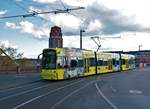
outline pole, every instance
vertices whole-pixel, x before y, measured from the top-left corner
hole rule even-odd
[[[80,49],[82,49],[82,30],[80,30]]]
[[[80,49],[82,49],[82,33],[86,31],[81,29],[80,32]]]
[[[143,45],[139,45],[139,52],[141,49],[140,49],[142,46]]]

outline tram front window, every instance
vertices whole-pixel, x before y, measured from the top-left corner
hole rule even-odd
[[[47,50],[49,51],[44,51],[43,53],[42,64],[42,68],[47,69],[55,69],[56,67],[56,52],[53,50]]]

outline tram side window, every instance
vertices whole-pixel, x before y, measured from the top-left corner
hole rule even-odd
[[[134,64],[134,59],[131,58],[129,61],[129,64]]]
[[[116,60],[115,59],[111,60],[113,61],[113,65],[116,65]]]
[[[57,68],[63,68],[64,64],[64,62],[63,57],[57,57]]]
[[[78,60],[78,67],[83,67],[83,60]]]
[[[119,60],[117,60],[116,63],[118,66],[120,64]]]
[[[98,65],[99,66],[103,66],[103,60],[98,60],[97,66]]]
[[[68,66],[67,63],[67,57],[59,56],[57,58],[57,68],[66,68]]]
[[[43,52],[42,64],[42,68],[49,69],[55,69],[56,67],[56,56],[54,52],[52,51],[49,52],[47,53],[48,52],[44,53]]]
[[[130,58],[129,60],[129,64],[132,64],[132,60]]]
[[[135,64],[135,59],[133,59],[132,62],[132,64]]]
[[[77,60],[73,60],[75,59],[71,60],[70,65],[70,67],[77,67],[78,63]]]
[[[95,66],[95,58],[90,58],[90,66]]]
[[[106,66],[108,65],[108,61],[105,61],[103,62],[105,67]]]

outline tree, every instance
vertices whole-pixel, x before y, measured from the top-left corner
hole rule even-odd
[[[18,53],[18,49],[10,47],[6,47],[4,44],[0,44],[0,66],[17,66],[24,67],[33,66],[31,62],[30,63],[30,59],[24,58],[23,57],[23,53]]]
[[[16,52],[18,51],[18,49],[10,47],[7,47],[3,44],[1,44],[0,47],[0,54],[1,58],[0,56],[1,59],[0,66],[10,66],[14,65],[13,66],[18,64],[15,62],[15,59],[20,58],[22,58],[23,54],[24,53],[20,53]]]
[[[5,45],[3,44],[1,44],[0,47],[10,58],[14,59],[18,58],[22,58],[23,54],[24,53],[20,53],[16,52],[19,50],[18,49],[10,47],[5,47]],[[1,55],[4,53],[1,51],[0,54]]]
[[[33,66],[29,59],[25,58],[21,58],[23,59],[17,59],[17,63],[19,63],[19,66],[24,67],[28,67]]]
[[[1,43],[0,47],[5,53],[5,47],[3,43],[2,45]],[[0,49],[0,55],[1,57],[3,53]]]

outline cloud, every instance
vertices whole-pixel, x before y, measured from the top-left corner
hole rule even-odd
[[[84,24],[85,28],[86,28],[92,24],[90,23],[95,21],[95,20],[99,21],[103,25],[102,28],[98,28],[100,27],[96,28],[103,33],[101,34],[115,34],[128,31],[136,31],[137,27],[137,25],[132,22],[133,18],[128,17],[124,16],[122,16],[120,12],[116,10],[109,9],[102,5],[95,2],[91,5],[87,7],[86,13],[82,13],[81,15],[85,16],[86,20],[85,19]],[[93,32],[92,30],[90,33]]]
[[[5,28],[6,27],[13,29],[20,29],[20,27],[15,25],[15,24],[10,22],[6,22],[5,24]]]
[[[0,10],[0,16],[2,16],[6,14],[7,12],[7,10]]]
[[[23,0],[16,0],[14,1],[20,2]]]
[[[60,15],[53,16],[51,19],[51,21],[55,24],[56,24],[61,27],[66,27],[70,28],[77,29],[80,27],[80,19],[79,19],[72,15],[58,14]]]
[[[80,29],[85,29],[86,32],[83,33],[83,48],[94,50],[97,50],[97,45],[89,38],[94,35],[99,35],[103,37],[107,36],[112,37],[126,33],[132,33],[136,31],[137,35],[128,35],[130,36],[125,35],[119,39],[114,39],[102,40],[102,46],[99,50],[137,50],[139,44],[143,46],[141,47],[149,49],[149,40],[150,24],[149,19],[150,17],[149,0],[140,0],[136,1],[126,0],[125,1],[119,0],[113,1],[115,0],[62,0],[66,8],[72,8],[78,6],[83,6],[87,7],[83,10],[76,10],[69,13],[63,14],[43,14],[38,16],[42,17],[43,21],[42,21],[35,17],[35,19],[30,19],[30,21],[25,20],[17,23],[9,22],[6,23],[6,27],[10,29],[16,30],[22,33],[26,33],[31,35],[35,38],[40,40],[45,38],[46,40],[49,36],[49,31],[52,26],[57,25],[61,27],[63,35],[64,41],[64,46],[70,47],[74,47],[79,48],[79,33]],[[27,7],[31,12],[35,11],[40,12],[55,10],[60,9],[65,9],[59,0],[32,0],[32,3]],[[32,23],[31,20],[35,20]],[[22,2],[26,2],[22,0]],[[44,41],[47,42],[49,41]],[[45,44],[40,44],[43,45]]]
[[[95,21],[91,21],[89,24],[87,28],[87,31],[92,32],[90,31],[94,32],[99,31],[102,27],[102,25],[100,21],[98,20],[93,20]]]
[[[73,6],[82,6],[86,7],[96,1],[98,0],[64,0],[62,1],[68,5]]]
[[[35,25],[28,21],[21,21],[18,25],[14,23],[10,22],[6,22],[5,26],[12,29],[16,30],[20,30],[20,32],[25,33],[31,34],[32,35],[36,38],[40,39],[41,38],[48,37],[49,31],[47,28],[39,27],[35,26]]]
[[[37,12],[41,12],[41,10],[32,6],[29,6],[29,12],[35,12],[33,11]]]
[[[78,35],[79,35],[79,30],[81,29],[85,29],[87,35],[96,35],[94,34],[100,35],[98,34],[106,35],[110,35],[119,34],[125,32],[150,32],[150,28],[145,26],[140,23],[136,22],[136,17],[131,15],[129,16],[126,15],[120,10],[115,9],[107,7],[109,5],[103,5],[107,3],[100,3],[99,1],[93,0],[87,0],[87,4],[85,0],[71,0],[73,1],[64,0],[63,2],[66,7],[70,8],[79,5],[77,6],[81,6],[84,4],[86,8],[83,10],[78,10],[69,12],[71,13],[61,14],[47,14],[37,15],[41,17],[41,19],[45,19],[46,22],[41,23],[37,24],[36,25],[28,21],[23,21],[18,24],[20,25],[7,24],[7,26],[13,29],[18,29],[22,31],[20,32],[32,34],[35,38],[37,38],[48,37],[49,33],[50,27],[56,25],[61,27],[62,29],[63,35],[67,36]],[[59,9],[65,9],[62,5],[59,0],[33,0],[33,2],[41,4],[43,4],[42,7],[29,6],[29,10],[32,11],[41,12]]]
[[[131,51],[136,50],[134,51],[138,50],[139,45],[142,45],[142,50],[147,49],[148,51],[149,47],[149,42],[150,38],[148,33],[142,33],[140,32],[136,34],[130,33],[124,33],[121,38],[107,38],[104,40],[101,39],[100,41],[101,43],[101,48],[98,50],[103,51],[116,51],[116,50],[120,51],[124,50],[122,51]],[[65,36],[63,37],[64,41],[64,47],[70,47],[79,48],[80,46],[80,40],[79,36],[73,36],[67,37],[69,36]],[[85,49],[92,50],[96,51],[97,50],[97,46],[95,42],[89,37],[83,37],[83,42],[82,40],[84,50]],[[111,35],[108,37],[112,37]],[[96,40],[97,42],[99,41],[97,40]]]
[[[68,36],[70,37],[66,36],[63,36],[63,41],[64,45],[62,46],[66,47],[79,48],[80,46],[80,37],[78,36]],[[83,37],[82,40],[82,45],[83,49],[93,50],[96,51],[97,50],[97,46],[95,42],[89,37]],[[109,51],[113,49],[113,46],[111,45],[109,45],[105,42],[107,41],[102,41],[102,45],[100,49],[100,50],[104,51],[102,50]]]
[[[58,0],[33,0],[34,2],[43,4],[47,4],[56,3],[57,1],[58,4],[62,4],[60,2],[64,3],[65,5],[74,6],[87,6],[94,2],[94,1],[98,1],[96,0],[60,0],[62,1]]]
[[[33,0],[34,2],[41,3],[45,4],[54,2],[55,1],[57,0]]]
[[[84,29],[86,30],[86,34],[91,35],[99,34],[108,35],[118,34],[124,32],[150,32],[150,28],[146,27],[143,25],[137,22],[136,21],[136,17],[134,16],[128,16],[124,15],[124,12],[122,15],[122,11],[119,10],[106,7],[108,5],[104,5],[98,1],[95,0],[89,1],[86,5],[85,0],[83,0],[79,2],[79,0],[67,1],[69,0],[65,0],[63,1],[65,6],[70,8],[70,7],[74,6],[73,4],[77,3],[79,7],[80,6],[83,4],[87,7],[86,8],[85,10],[79,10],[73,11],[67,14],[52,14],[40,15],[42,18],[47,20],[47,22],[53,26],[53,25],[57,25],[61,27],[63,31],[63,34],[67,36],[78,35],[79,35],[79,31],[80,29]],[[30,10],[34,10],[40,12],[47,10],[54,9],[52,10],[59,9],[64,9],[64,8],[60,2],[59,0],[55,0],[51,1],[47,0],[34,0],[34,2],[41,3],[48,3],[49,6],[46,6],[42,8],[36,8],[32,6],[32,9],[30,6]],[[54,8],[49,8],[52,6]],[[46,27],[49,28],[49,25]]]
[[[7,40],[0,40],[0,45],[4,45],[3,46],[8,48],[9,47],[16,49],[18,48],[18,46],[12,43]]]
[[[20,28],[21,32],[26,33],[32,34],[33,36],[38,38],[47,37],[48,36],[48,32],[47,29],[42,27],[42,28],[36,26],[30,22],[28,21],[22,21],[20,22],[20,26],[21,30]]]
[[[150,27],[147,27],[143,24],[137,22],[135,16],[126,16],[121,13],[122,11],[114,9],[110,9],[103,5],[97,2],[94,2],[94,3],[88,6],[87,6],[85,10],[82,10],[74,13],[76,13],[76,15],[79,15],[78,18],[86,19],[80,25],[80,27],[83,27],[86,31],[86,33],[90,35],[97,34],[110,35],[117,34],[125,32],[150,32]],[[94,28],[98,31],[93,30],[92,32],[90,28]],[[99,22],[101,26],[99,27],[97,27],[97,26]],[[95,22],[95,25],[93,25],[93,22]],[[97,22],[94,21],[96,20]]]

